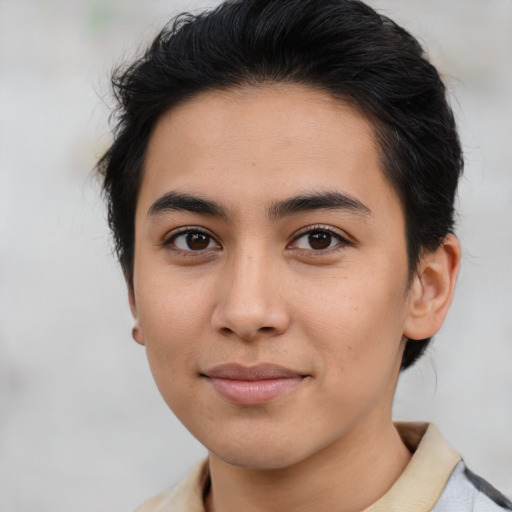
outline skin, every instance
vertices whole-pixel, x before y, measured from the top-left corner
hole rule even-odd
[[[385,493],[403,471],[411,456],[394,427],[390,415],[406,337],[420,339],[434,334],[440,328],[451,299],[460,256],[457,240],[450,234],[438,251],[423,255],[412,283],[409,287],[403,210],[396,193],[383,175],[372,125],[354,109],[322,92],[297,85],[275,85],[204,93],[163,115],[151,136],[137,207],[133,287],[128,289],[135,322],[134,338],[145,347],[155,381],[168,406],[209,452],[212,487],[205,504],[210,511],[330,510],[353,511],[364,509]],[[262,363],[278,364],[301,376],[291,389],[263,404],[241,405],[221,397],[206,374],[215,367],[229,362],[249,367]],[[297,211],[275,206],[292,198],[335,193],[349,200],[335,206]],[[216,203],[215,212],[190,211],[173,201],[178,193]]]

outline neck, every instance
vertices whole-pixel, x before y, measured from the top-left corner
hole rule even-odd
[[[340,439],[304,461],[284,469],[258,470],[232,466],[210,453],[211,490],[206,500],[207,512],[281,512],[288,509],[297,512],[312,512],[318,510],[335,510],[339,512],[355,512],[365,509],[385,494],[402,473],[411,457],[390,419],[384,429],[381,422],[369,422],[365,427],[349,432]]]

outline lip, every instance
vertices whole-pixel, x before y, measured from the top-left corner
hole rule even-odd
[[[229,363],[214,367],[201,374],[218,394],[230,402],[240,405],[262,405],[294,390],[300,386],[306,376],[296,371],[275,364],[261,364],[249,367],[238,364]]]

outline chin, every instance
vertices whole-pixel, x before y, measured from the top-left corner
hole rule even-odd
[[[309,454],[304,444],[289,442],[285,442],[281,439],[264,439],[251,437],[250,439],[246,438],[237,443],[229,442],[220,444],[218,443],[212,443],[215,445],[208,448],[209,452],[226,463],[233,466],[256,470],[278,470],[290,467],[308,458],[314,452],[314,448]]]
[[[225,453],[218,453],[212,452],[217,457],[226,463],[234,466],[258,471],[281,470],[292,466],[301,461],[301,457],[296,454],[278,453],[274,451],[268,452],[260,448],[259,450],[251,451],[246,450],[242,451]]]

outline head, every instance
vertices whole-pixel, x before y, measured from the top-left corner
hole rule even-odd
[[[460,146],[451,109],[447,103],[445,87],[437,71],[427,59],[417,41],[402,28],[357,0],[318,0],[252,1],[227,2],[212,12],[196,16],[182,15],[166,26],[143,56],[127,68],[120,69],[112,80],[119,103],[118,123],[115,129],[115,141],[97,165],[105,178],[104,185],[108,201],[110,226],[113,230],[117,253],[127,281],[132,283],[135,235],[135,212],[149,140],[157,122],[165,112],[205,91],[279,83],[301,84],[322,91],[352,106],[372,123],[379,148],[383,172],[398,194],[404,210],[409,271],[413,276],[421,251],[434,251],[453,229],[455,193],[463,165]],[[411,366],[425,350],[430,338],[407,343],[401,369]]]
[[[109,206],[109,217],[135,317],[144,319],[135,336],[137,340],[172,338],[181,348],[182,359],[179,363],[158,343],[147,352],[158,384],[165,398],[171,365],[190,367],[190,375],[238,371],[221,365],[235,356],[249,364],[260,357],[286,361],[303,382],[313,381],[331,391],[314,399],[321,415],[333,409],[327,395],[353,378],[354,386],[346,404],[339,396],[338,407],[357,410],[323,439],[327,443],[372,409],[374,402],[392,397],[398,369],[410,366],[423,352],[447,310],[458,265],[458,246],[453,242],[454,200],[462,163],[460,144],[442,80],[412,35],[357,0],[246,0],[229,2],[206,14],[180,16],[165,28],[142,57],[115,75],[113,83],[120,104],[114,142],[99,162]],[[204,407],[205,418],[188,420],[188,406],[171,392],[167,402],[200,440],[209,433],[194,431],[194,424],[207,424],[208,401]],[[281,431],[254,427],[259,409],[233,421],[232,438],[245,429],[245,421],[252,418],[254,438]],[[204,326],[220,343],[194,355],[193,343],[204,335]],[[314,215],[344,211],[341,232]],[[428,298],[439,295],[438,312],[430,314],[414,297],[422,294]],[[331,356],[345,362],[346,374],[329,371]],[[328,342],[339,335],[343,355],[332,353]],[[371,390],[363,385],[365,372],[378,376]],[[216,391],[230,402],[225,412],[232,410],[234,397],[220,387]],[[206,320],[184,321],[193,311],[200,318],[203,307]],[[316,340],[315,348],[301,344],[302,335]],[[197,335],[187,347],[182,344],[194,328]],[[196,382],[200,401],[202,380],[191,378],[191,389]],[[306,385],[305,396],[314,396],[315,384]],[[435,317],[427,328],[416,318]],[[380,331],[395,343],[379,343]],[[311,259],[311,248],[320,250],[321,259]],[[378,386],[391,388],[385,396],[377,393]],[[345,261],[338,260],[340,248],[345,248]],[[168,212],[189,214],[179,220]],[[257,339],[262,344],[236,344]],[[308,413],[296,408],[297,418]],[[281,344],[266,343],[277,337]],[[442,279],[438,268],[447,268]]]

